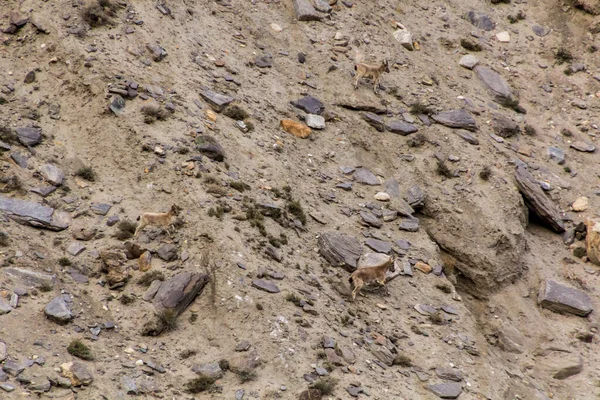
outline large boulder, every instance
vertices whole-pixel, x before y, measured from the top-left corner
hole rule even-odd
[[[44,310],[44,312],[47,318],[57,323],[62,325],[67,323],[73,320],[75,316],[71,310],[69,303],[71,302],[70,298],[66,295],[63,295],[56,297],[48,303]]]
[[[354,237],[337,232],[326,232],[320,236],[317,243],[319,248],[320,253],[333,267],[341,267],[349,272],[353,272],[357,268],[357,264],[363,250],[363,247],[359,240]]]
[[[6,213],[12,219],[20,223],[56,231],[60,231],[68,228],[72,221],[71,217],[68,213],[56,210],[50,207],[41,205],[37,203],[20,200],[3,196],[0,196],[0,211]]]
[[[454,276],[459,287],[477,296],[484,296],[504,283],[508,283],[519,277],[525,268],[522,258],[526,248],[526,242],[524,234],[527,221],[527,210],[519,193],[512,187],[505,186],[501,190],[490,192],[482,192],[480,196],[462,196],[456,199],[427,202],[422,213],[421,224],[441,249],[447,275]],[[457,213],[457,207],[465,211]]]
[[[538,302],[543,307],[559,313],[569,313],[584,317],[593,311],[593,306],[590,297],[583,291],[563,285],[552,280],[546,280],[541,286],[538,298]]]

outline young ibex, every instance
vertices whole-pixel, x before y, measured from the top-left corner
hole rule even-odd
[[[364,77],[371,77],[373,81],[374,85],[374,93],[377,94],[381,76],[383,72],[390,73],[388,61],[384,60],[379,66],[362,63],[357,63],[354,68],[356,72],[354,84],[355,89],[359,88],[358,87],[359,80]]]
[[[172,205],[168,212],[164,213],[146,213],[142,214],[140,219],[140,223],[135,232],[133,237],[137,238],[139,233],[143,230],[143,228],[149,225],[157,226],[161,226],[166,229],[170,237],[172,237],[170,232],[169,227],[174,221],[174,217],[178,215],[180,208],[176,205]]]
[[[365,284],[370,284],[376,282],[384,287],[386,294],[390,294],[385,283],[387,271],[393,269],[394,264],[393,260],[390,256],[390,260],[377,267],[366,267],[360,268],[354,271],[348,281],[355,287],[352,293],[353,302],[356,296]]]

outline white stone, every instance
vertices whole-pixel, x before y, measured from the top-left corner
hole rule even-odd
[[[390,195],[384,192],[379,192],[374,195],[374,199],[381,201],[390,201]]]
[[[507,31],[503,31],[496,34],[496,38],[499,42],[506,43],[510,42],[510,35]]]
[[[413,44],[413,40],[411,32],[407,29],[406,28],[402,29],[403,28],[396,30],[393,34],[393,36],[401,45],[407,49],[412,51],[414,49]]]
[[[307,114],[305,120],[306,124],[311,128],[321,130],[325,128],[326,127],[325,123],[325,119],[322,116],[313,114]]]
[[[272,23],[270,26],[273,31],[278,32],[280,32],[284,29],[281,26],[275,23]]]
[[[459,65],[463,67],[471,70],[472,69],[479,64],[479,61],[477,57],[473,55],[469,54],[462,57],[459,62]]]

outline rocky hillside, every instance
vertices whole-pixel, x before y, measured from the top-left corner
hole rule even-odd
[[[0,13],[0,398],[117,399],[130,397],[184,399],[592,399],[600,396],[597,314],[600,254],[597,213],[600,167],[596,148],[600,83],[598,1],[455,1],[249,0],[127,2],[122,0],[6,0]],[[381,74],[378,86],[366,75],[354,89],[356,62],[367,63],[368,75]],[[352,299],[359,277],[367,282]]]

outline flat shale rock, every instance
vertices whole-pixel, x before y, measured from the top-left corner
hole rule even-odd
[[[165,310],[174,310],[177,315],[181,314],[202,291],[209,280],[208,275],[189,272],[183,272],[172,277],[172,278],[161,283],[153,297],[152,301],[158,311]]]
[[[446,383],[443,383],[426,386],[430,391],[440,398],[445,399],[456,399],[461,394],[462,390],[462,384],[454,382],[450,382]]]
[[[478,66],[474,68],[478,77],[492,96],[495,101],[501,103],[512,98],[513,97],[511,89],[507,82],[499,74],[488,67],[484,66]]]
[[[209,104],[209,106],[217,112],[220,112],[232,102],[234,101],[234,98],[229,96],[220,94],[207,89],[200,92],[200,96]]]
[[[36,145],[42,142],[42,131],[40,128],[26,127],[16,128],[17,137],[20,143],[27,147]]]
[[[324,105],[321,101],[311,95],[307,95],[292,103],[296,107],[310,114],[320,115],[324,109]]]
[[[368,123],[378,131],[382,133],[385,129],[385,123],[382,117],[381,117],[376,114],[368,112],[361,114],[361,117]]]
[[[550,198],[546,196],[536,179],[530,173],[525,166],[520,165],[516,168],[515,175],[517,186],[522,195],[526,205],[533,212],[552,229],[558,233],[564,232],[565,228],[558,208]]]
[[[500,115],[495,115],[493,119],[492,125],[494,130],[497,135],[503,138],[509,138],[516,135],[516,134],[520,133],[520,128],[519,124],[504,116]]]
[[[418,128],[414,125],[403,121],[393,120],[386,124],[386,129],[390,132],[404,136],[417,132]]]
[[[220,162],[224,160],[226,155],[224,149],[218,142],[215,138],[209,135],[201,135],[196,139],[197,149],[201,154],[215,161],[219,161]]]
[[[69,305],[66,301],[64,296],[59,296],[51,300],[45,308],[44,312],[47,318],[61,325],[63,325],[73,320],[75,316],[72,312]]]
[[[270,293],[278,293],[281,291],[280,290],[277,285],[268,281],[261,279],[256,279],[252,281],[252,286],[263,291]]]
[[[580,355],[559,351],[553,351],[537,359],[536,360],[536,369],[543,374],[552,378],[562,380],[578,374],[583,371],[583,359]]]
[[[440,124],[451,128],[460,129],[465,129],[471,131],[475,131],[478,129],[475,119],[465,110],[462,109],[458,110],[445,111],[440,113],[432,116],[435,121]]]
[[[361,211],[360,214],[363,224],[374,227],[375,228],[380,228],[384,225],[383,224],[382,220],[369,211]]]
[[[363,246],[356,238],[337,232],[326,232],[320,236],[317,243],[319,248],[320,253],[333,267],[341,267],[349,272],[353,272],[357,267],[358,260],[362,254]]]
[[[390,254],[392,250],[392,245],[388,242],[372,238],[370,238],[365,241],[365,245],[375,251],[379,253],[388,254]]]
[[[223,376],[223,372],[218,363],[214,362],[215,363],[207,363],[193,366],[192,371],[202,377],[213,379],[219,379]]]
[[[31,286],[36,287],[45,286],[53,288],[56,282],[56,275],[39,272],[21,268],[10,267],[0,269],[0,275],[9,277],[21,283],[25,286]]]
[[[468,132],[463,130],[460,130],[456,132],[457,135],[467,142],[472,145],[479,145],[479,143],[478,139]]]
[[[560,284],[552,280],[548,280],[542,283],[538,297],[538,303],[543,307],[559,313],[569,313],[584,317],[591,313],[593,309],[592,301],[587,294],[582,291]]]
[[[322,19],[321,14],[318,13],[309,0],[293,0],[293,5],[297,20],[300,21],[318,21]]]
[[[347,109],[355,111],[362,111],[369,112],[377,114],[383,114],[387,113],[387,109],[385,107],[379,106],[355,97],[343,100],[336,103],[337,106]]]
[[[50,207],[31,202],[0,196],[0,211],[4,211],[8,216],[19,223],[28,224],[35,227],[45,228],[50,230],[59,231],[66,229],[71,223],[71,218],[68,213],[56,210]]]
[[[576,142],[571,143],[570,147],[578,151],[583,152],[593,152],[596,150],[596,146],[588,142],[578,141]]]
[[[86,386],[90,385],[93,381],[93,375],[84,363],[75,361],[76,362],[70,361],[72,362],[65,363],[61,365],[62,375],[66,378],[70,380],[72,386],[76,387],[81,386]]]
[[[485,31],[489,31],[493,30],[496,24],[485,14],[480,12],[470,11],[465,15],[465,19],[475,26]]]
[[[365,168],[360,168],[355,171],[353,175],[354,180],[359,183],[373,186],[382,184],[381,183],[377,176],[367,169]]]
[[[10,306],[9,302],[2,297],[0,297],[0,315],[2,315],[10,313],[13,309],[14,308]]]

